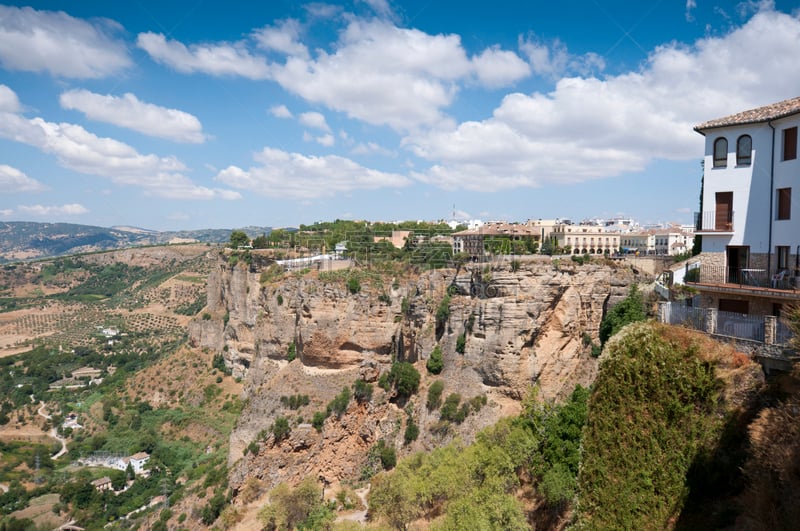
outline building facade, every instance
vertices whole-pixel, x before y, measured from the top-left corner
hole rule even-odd
[[[704,298],[703,304],[723,311],[778,315],[785,304],[798,301],[796,287],[799,274],[798,253],[800,249],[800,207],[797,202],[799,190],[794,190],[800,170],[798,155],[798,128],[800,124],[800,97],[701,123],[694,129],[705,137],[705,144],[702,209],[696,216],[698,234],[702,235],[701,265],[698,277],[694,281]]]
[[[558,247],[566,253],[573,254],[589,254],[593,255],[614,254],[620,250],[620,234],[615,232],[607,232],[604,227],[593,225],[571,225],[563,224],[555,227],[550,234],[551,238],[555,239]]]

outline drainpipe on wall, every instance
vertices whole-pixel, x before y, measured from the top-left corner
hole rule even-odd
[[[774,191],[774,178],[775,144],[775,129],[770,121],[767,121],[768,125],[772,131],[772,142],[771,157],[770,178],[769,207],[769,223],[768,242],[767,265],[767,274],[771,275],[772,240],[773,225]]]

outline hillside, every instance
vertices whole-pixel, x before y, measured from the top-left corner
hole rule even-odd
[[[160,245],[170,243],[198,242],[203,243],[221,243],[229,240],[231,229],[210,229],[175,231],[155,231],[130,227],[109,228],[63,223],[0,222],[0,264],[14,261],[38,259],[81,253],[104,251],[139,246]],[[251,237],[270,233],[271,229],[266,227],[248,227],[243,230]]]
[[[138,248],[2,266],[0,274],[0,424],[0,483],[9,489],[0,502],[6,523],[27,519],[52,527],[73,519],[87,529],[113,528],[176,529],[328,528],[497,529],[717,528],[790,529],[796,498],[798,375],[765,383],[760,368],[745,355],[692,331],[648,323],[628,326],[610,338],[598,359],[598,341],[616,311],[647,295],[643,278],[623,263],[533,256],[454,269],[425,269],[388,260],[359,268],[346,261],[286,273],[261,251],[238,252],[197,244]],[[148,452],[150,477],[135,477],[125,492],[125,472],[72,464]],[[91,483],[107,476],[119,492],[98,491]],[[474,295],[459,289],[478,273],[482,283]]]

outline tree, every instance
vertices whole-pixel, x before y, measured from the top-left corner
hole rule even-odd
[[[250,242],[249,238],[245,232],[238,230],[231,231],[229,247],[236,249],[242,246],[247,246]]]
[[[252,245],[254,249],[264,249],[268,247],[268,238],[263,234],[259,236],[252,240]]]
[[[643,298],[635,283],[631,287],[628,295],[605,315],[601,321],[599,329],[599,338],[601,342],[601,346],[612,336],[618,332],[624,326],[632,322],[641,321],[645,320],[646,316]]]
[[[398,394],[401,399],[407,398],[417,392],[420,380],[420,375],[413,365],[407,362],[396,362],[392,367],[389,374],[389,380],[393,382]]]

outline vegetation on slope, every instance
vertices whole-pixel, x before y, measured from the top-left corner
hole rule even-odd
[[[578,527],[588,529],[654,529],[671,527],[680,515],[691,492],[690,475],[699,462],[719,451],[718,444],[723,437],[730,406],[721,399],[723,383],[715,369],[722,360],[708,339],[679,329],[651,324],[635,324],[608,344],[589,405],[590,412],[583,440],[583,455],[579,480],[579,508]]]
[[[528,529],[534,518],[545,524],[557,521],[565,512],[574,491],[579,459],[581,429],[586,419],[586,405],[588,390],[578,386],[564,405],[545,404],[537,401],[534,392],[519,416],[502,420],[494,426],[479,433],[475,443],[469,446],[456,442],[428,453],[418,453],[402,461],[393,472],[381,474],[373,478],[369,499],[370,513],[401,530],[418,518],[434,520],[436,529]],[[532,483],[541,491],[538,495],[530,490],[520,500],[517,495],[521,488]],[[525,509],[530,504],[538,505],[540,514]]]

